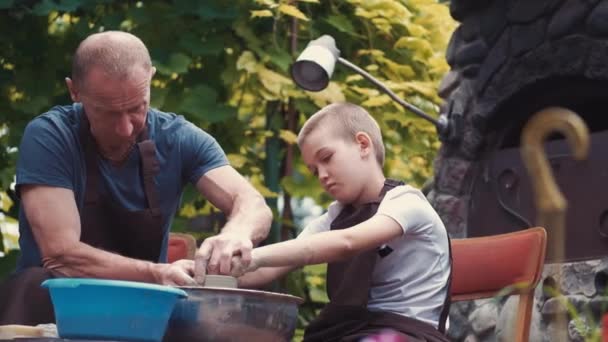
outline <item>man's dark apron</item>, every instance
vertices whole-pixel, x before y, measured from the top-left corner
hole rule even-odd
[[[159,194],[154,182],[154,177],[159,171],[159,164],[156,155],[155,143],[148,138],[147,126],[138,137],[137,147],[139,151],[144,192],[146,197],[146,208],[138,211],[130,211],[117,205],[113,199],[101,194],[99,188],[101,176],[97,165],[98,151],[96,144],[90,132],[88,120],[83,112],[80,130],[80,141],[84,145],[87,177],[84,206],[80,212],[81,224],[81,241],[94,247],[133,258],[154,262],[158,262],[164,235]],[[51,302],[47,290],[39,286],[45,280],[59,275],[55,272],[41,267],[31,267],[11,276],[0,288],[0,324],[24,324],[31,325],[54,322],[55,321]]]
[[[388,312],[370,312],[367,307],[373,271],[378,254],[382,257],[388,257],[391,249],[375,249],[359,254],[353,258],[341,262],[329,263],[327,273],[327,291],[330,302],[322,311],[317,318],[310,323],[305,332],[304,342],[357,341],[369,335],[376,334],[388,329],[403,336],[406,341],[426,341],[437,342],[449,341],[443,334],[450,304],[449,288],[451,281],[451,272],[448,282],[448,294],[445,300],[440,320],[440,332],[429,324],[415,319]],[[386,193],[391,189],[404,183],[393,180],[387,179],[378,199],[357,209],[351,206],[345,206],[331,224],[331,231],[351,227],[372,217],[377,211],[380,203]],[[395,262],[408,262],[396,260]]]

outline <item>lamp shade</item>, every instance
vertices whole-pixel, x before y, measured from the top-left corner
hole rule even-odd
[[[338,60],[340,53],[336,46],[334,38],[328,35],[324,35],[319,38],[310,42],[297,59],[291,68],[291,75],[297,85],[306,90],[313,91],[319,91],[326,88],[333,73],[337,59]]]

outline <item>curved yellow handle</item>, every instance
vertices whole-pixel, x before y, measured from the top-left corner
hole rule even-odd
[[[589,149],[589,134],[587,126],[579,116],[570,110],[559,107],[550,107],[535,113],[531,119],[527,122],[523,130],[521,140],[521,150],[523,161],[530,175],[535,196],[535,201],[538,211],[536,224],[545,227],[549,232],[549,240],[550,251],[555,261],[563,260],[564,250],[565,213],[568,203],[558,188],[553,176],[549,163],[545,154],[543,141],[553,132],[558,132],[564,135],[572,147],[574,159],[585,159]]]

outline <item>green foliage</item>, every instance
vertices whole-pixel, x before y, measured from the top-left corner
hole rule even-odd
[[[588,342],[599,342],[602,338],[602,330],[601,321],[602,317],[606,312],[606,305],[602,304],[598,314],[593,312],[590,307],[577,307],[571,302],[567,296],[562,295],[557,288],[549,286],[544,286],[543,291],[553,298],[557,298],[559,303],[565,308],[565,312],[567,312],[567,318],[571,319],[573,323],[573,328],[568,327],[568,332],[571,328],[580,336],[583,341]]]
[[[433,115],[438,111],[437,83],[448,67],[444,59],[444,49],[454,26],[445,4],[430,0],[349,0],[345,1],[289,0],[222,1],[218,0],[156,0],[129,2],[114,0],[42,0],[22,1],[0,0],[0,51],[0,126],[6,131],[0,132],[0,188],[9,192],[15,170],[16,150],[27,122],[53,105],[71,103],[63,79],[70,74],[71,55],[81,40],[89,34],[105,30],[127,30],[137,35],[148,45],[157,72],[152,85],[152,104],[156,107],[181,114],[216,137],[236,169],[249,178],[256,188],[270,199],[280,194],[269,189],[264,168],[281,167],[280,162],[266,163],[266,141],[277,137],[282,143],[278,157],[282,157],[286,146],[294,142],[294,133],[285,130],[285,106],[292,100],[299,114],[297,120],[300,124],[320,107],[333,102],[346,100],[365,106],[379,122],[384,133],[387,152],[386,174],[420,186],[431,174],[431,161],[440,145],[433,126],[407,112],[360,77],[338,67],[328,88],[318,94],[297,89],[289,76],[289,66],[308,41],[325,33],[335,37],[342,56],[360,66],[385,83],[401,97]],[[296,155],[293,175],[280,179],[280,192],[287,191],[294,197],[310,196],[323,205],[331,201]],[[214,209],[195,193],[189,191],[176,221],[176,230],[184,230],[185,218],[210,212]],[[306,298],[321,303],[326,300],[318,280],[324,278],[321,270],[307,268],[299,279],[298,287],[307,289]]]
[[[110,1],[45,0],[29,2],[30,6],[8,1],[1,2],[0,30],[11,33],[0,40],[0,105],[3,109],[0,123],[10,129],[2,138],[2,147],[17,147],[26,122],[54,104],[70,103],[63,79],[70,74],[70,56],[80,40],[93,32],[114,29],[131,31],[142,38],[149,47],[158,72],[153,83],[153,104],[165,110],[178,112],[217,137],[226,152],[244,158],[236,167],[243,173],[252,177],[258,189],[263,187],[263,145],[267,138],[280,134],[284,141],[293,142],[286,133],[267,129],[265,119],[268,103],[293,99],[300,112],[299,123],[321,106],[336,101],[347,100],[364,105],[379,120],[386,137],[388,174],[421,185],[431,174],[431,160],[439,144],[433,126],[406,112],[360,77],[338,67],[329,88],[319,93],[306,92],[296,88],[287,72],[294,56],[311,39],[327,32],[336,38],[342,55],[384,81],[399,95],[431,113],[436,113],[439,100],[435,90],[439,79],[447,69],[443,56],[446,41],[453,27],[446,6],[430,0],[402,1],[280,1],[268,0],[223,2],[187,0],[132,2]],[[296,166],[296,176],[281,183],[296,193],[311,195],[321,202],[329,201],[308,173]],[[6,189],[14,173],[15,153],[3,151],[0,157],[0,186]],[[290,49],[290,26],[297,17],[297,51]],[[15,30],[19,26],[29,30]]]

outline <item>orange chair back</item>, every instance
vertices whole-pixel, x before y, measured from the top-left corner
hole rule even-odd
[[[519,300],[516,327],[516,342],[528,341],[529,332],[534,296],[534,290],[541,277],[546,251],[546,232],[544,228],[538,227],[511,233],[482,237],[452,240],[453,273],[451,293],[452,301],[459,301],[493,297],[499,294],[519,294]]]
[[[182,259],[193,259],[197,248],[196,241],[194,237],[188,234],[170,233],[169,237],[167,257],[169,263]]]

